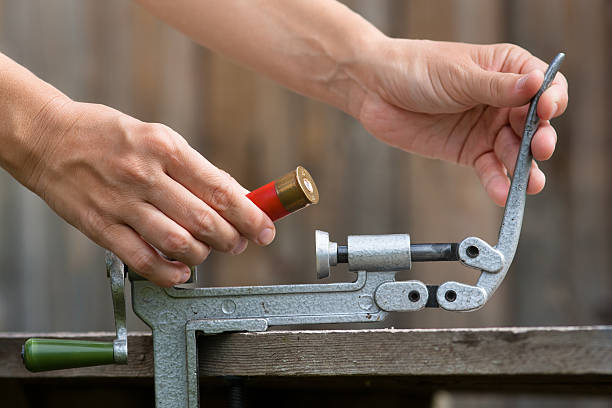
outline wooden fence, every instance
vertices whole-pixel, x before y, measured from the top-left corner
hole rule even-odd
[[[215,254],[202,266],[203,284],[212,285],[315,282],[313,229],[327,229],[333,238],[343,241],[347,234],[409,232],[414,242],[445,242],[476,234],[494,243],[502,212],[487,199],[472,170],[399,152],[374,140],[356,121],[337,110],[295,94],[192,43],[129,1],[27,0],[0,0],[0,50],[77,100],[107,104],[145,121],[162,122],[176,129],[213,163],[229,172],[250,190],[301,164],[310,170],[320,187],[321,203],[279,223],[276,242],[268,248],[252,247],[238,257]],[[548,175],[545,192],[528,200],[524,228],[515,263],[500,290],[483,310],[465,315],[433,310],[396,315],[384,325],[407,328],[527,325],[609,324],[612,320],[612,214],[612,179],[611,142],[612,2],[604,0],[468,0],[356,1],[346,2],[390,36],[483,43],[514,42],[546,60],[563,50],[568,56],[562,68],[570,83],[570,104],[566,115],[554,122],[560,139],[554,159],[540,165]],[[52,213],[43,202],[0,171],[0,330],[37,331],[112,330],[111,302],[104,271],[102,251]],[[419,265],[403,276],[438,283],[449,279],[474,282],[474,271],[455,265]],[[128,320],[129,329],[145,328],[133,315]],[[350,280],[348,271],[335,272],[333,280]]]

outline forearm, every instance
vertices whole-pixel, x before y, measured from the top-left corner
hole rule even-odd
[[[55,88],[38,78],[29,71],[4,55],[0,53],[0,165],[15,177],[20,182],[31,188],[32,173],[46,148],[46,144],[52,142],[43,136],[43,129],[51,125],[58,119],[48,120],[54,117],[52,112],[56,107],[69,101],[68,97]]]
[[[300,93],[329,103],[349,113],[355,111],[355,104],[362,90],[358,66],[368,50],[383,36],[374,26],[342,4],[332,0],[276,1],[254,0],[230,1],[204,0],[178,0],[169,2],[162,0],[138,0],[143,6],[199,43],[271,78]]]

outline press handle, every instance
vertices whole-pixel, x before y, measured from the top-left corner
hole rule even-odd
[[[35,372],[101,365],[110,364],[114,364],[114,359],[113,342],[101,342],[77,340],[59,339],[52,339],[30,338],[25,343],[22,348],[22,356],[25,366],[29,371]]]

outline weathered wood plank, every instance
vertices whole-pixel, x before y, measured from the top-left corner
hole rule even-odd
[[[470,375],[612,375],[612,326],[586,328],[518,328],[423,330],[397,330],[391,329],[348,331],[343,330],[321,331],[286,331],[203,337],[200,341],[200,372],[205,375],[331,376],[342,375],[406,376],[419,375]]]
[[[290,382],[299,387],[303,382],[324,388],[327,379],[334,377],[333,386],[360,386],[368,383],[378,387],[416,387],[456,389],[487,389],[492,386],[497,390],[562,390],[566,392],[612,393],[612,326],[516,328],[419,330],[394,330],[273,331],[261,333],[237,333],[199,337],[200,374],[204,382],[225,376],[249,376],[252,384],[267,386]],[[23,333],[0,333],[0,379],[47,380],[66,378],[97,379],[103,381],[131,378],[151,379],[153,370],[151,336],[147,333],[130,334],[129,342],[130,356],[128,366],[105,366],[31,374],[23,368],[20,358],[20,350],[24,340],[35,335]],[[36,336],[78,338],[96,340],[111,340],[111,333],[54,333]]]

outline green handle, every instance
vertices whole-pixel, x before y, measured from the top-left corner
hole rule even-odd
[[[32,372],[101,365],[114,363],[112,342],[101,342],[61,339],[50,339],[30,338],[25,343],[22,350],[22,358],[27,369]]]

